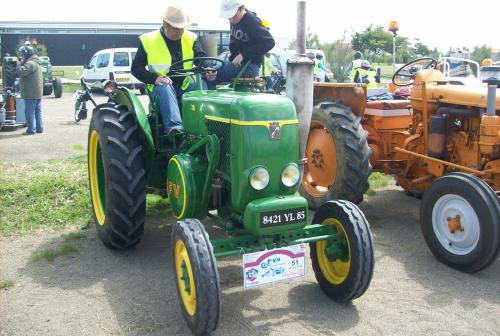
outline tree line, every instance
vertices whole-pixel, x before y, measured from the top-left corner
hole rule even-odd
[[[360,50],[363,54],[363,58],[373,63],[392,64],[393,56],[393,35],[381,26],[370,25],[363,31],[354,33],[351,37],[351,41],[348,43],[346,33],[339,39],[332,42],[321,42],[317,34],[310,32],[307,33],[306,47],[312,49],[321,49],[325,53],[326,61],[331,70],[338,81],[344,81],[343,70],[352,60],[354,52]],[[437,59],[441,56],[451,56],[452,48],[445,52],[440,51],[436,48],[432,49],[418,39],[412,39],[398,34],[395,38],[396,50],[396,63],[406,63],[420,57],[432,57]],[[465,46],[460,50],[471,52],[471,59],[476,61],[481,64],[482,60],[488,58],[492,58],[492,48],[486,45],[476,46],[471,50]],[[296,43],[293,40],[288,48],[295,48]]]

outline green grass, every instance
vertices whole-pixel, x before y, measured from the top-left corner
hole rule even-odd
[[[166,210],[170,207],[169,199],[156,194],[147,194],[146,201],[146,209],[148,216],[152,216],[154,217],[164,215]]]
[[[63,92],[73,93],[78,90],[82,88],[81,84],[77,83],[67,83],[63,84]]]
[[[68,79],[79,80],[80,76],[84,70],[83,66],[53,66],[52,69],[55,73],[55,76],[60,77],[66,78]],[[61,70],[62,72],[63,70],[64,74],[65,75],[60,75]]]
[[[372,66],[373,69],[380,68],[381,70],[381,81],[384,82],[390,82],[393,76],[393,68],[392,64],[388,65],[389,64],[385,64],[373,63]]]
[[[377,172],[375,172],[370,175],[369,180],[370,187],[369,188],[365,194],[369,196],[373,196],[376,194],[375,190],[381,188],[385,187],[389,185],[392,179],[391,175],[387,175]]]
[[[91,210],[89,197],[86,167],[86,156],[74,158],[36,162],[18,162],[0,163],[0,235],[6,235],[16,233],[27,233],[42,229],[55,230],[70,227],[85,227],[91,219]]]
[[[87,235],[86,234],[80,231],[76,231],[74,232],[70,232],[62,235],[62,237],[65,241],[78,240],[83,238]]]
[[[73,144],[71,147],[71,149],[78,152],[79,151],[84,151],[85,149],[85,147],[83,145],[79,144]]]
[[[12,287],[14,285],[14,281],[10,280],[5,280],[7,281],[0,281],[0,290],[2,289],[6,289]]]
[[[71,244],[67,243],[66,243],[61,246],[57,248],[53,249],[49,249],[33,253],[30,258],[31,261],[42,261],[40,260],[52,261],[61,256],[71,254],[77,251],[77,247]]]

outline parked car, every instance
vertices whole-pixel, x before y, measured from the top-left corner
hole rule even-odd
[[[94,54],[88,63],[84,65],[84,70],[81,77],[94,89],[103,89],[103,83],[107,80],[114,80],[120,85],[132,89],[139,89],[141,93],[145,93],[145,84],[136,79],[131,73],[131,65],[137,51],[137,48],[115,48],[111,49],[106,49],[98,51]]]

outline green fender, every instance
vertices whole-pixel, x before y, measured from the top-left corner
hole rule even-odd
[[[151,128],[148,119],[147,115],[141,103],[135,94],[126,88],[122,87],[119,87],[116,92],[115,101],[118,104],[126,105],[130,111],[134,111],[136,115],[137,121],[143,133],[146,140],[145,146],[145,150],[150,153],[154,152],[155,148]]]

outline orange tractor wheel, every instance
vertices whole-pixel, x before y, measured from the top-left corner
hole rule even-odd
[[[371,172],[371,166],[369,161],[372,151],[368,146],[367,139],[368,133],[364,131],[360,123],[361,119],[352,112],[351,108],[340,103],[341,102],[321,102],[314,107],[311,122],[310,130],[306,152],[307,161],[304,170],[303,179],[299,191],[308,201],[311,208],[315,209],[328,200],[343,199],[358,204],[363,200],[363,195],[369,187],[368,178]]]

